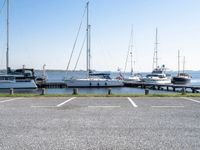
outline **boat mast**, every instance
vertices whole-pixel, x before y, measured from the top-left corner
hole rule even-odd
[[[88,73],[88,77],[89,76],[90,68],[90,28],[91,26],[89,24],[89,0],[87,3],[87,26],[86,30],[87,34],[86,32],[87,36],[87,42],[86,57],[87,57],[86,62],[86,69]]]
[[[153,61],[153,69],[157,68],[158,66],[158,30],[156,27],[156,31],[155,44],[154,52]]]
[[[180,74],[180,50],[178,50],[178,77]]]
[[[131,62],[131,75],[133,75],[133,26],[132,24],[131,35],[131,40],[130,38],[131,41],[130,48]]]
[[[185,55],[183,58],[183,74],[185,71]]]
[[[7,44],[6,57],[6,68],[8,74],[9,62],[9,0],[7,0]]]
[[[125,63],[124,72],[125,73],[128,61],[130,55],[131,61],[131,76],[133,73],[133,24],[131,27],[131,32],[129,41],[128,50]]]

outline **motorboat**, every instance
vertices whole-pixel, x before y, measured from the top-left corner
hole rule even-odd
[[[17,89],[30,90],[37,89],[37,85],[36,85],[34,80],[30,79],[23,79],[21,77],[23,76],[19,75],[13,75],[1,74],[0,77],[0,89]],[[19,79],[20,77],[21,79]]]
[[[146,77],[142,78],[141,81],[146,83],[159,84],[167,84],[171,83],[171,75],[167,74],[166,75],[166,71],[165,73],[166,69],[164,65],[162,67],[158,67],[152,71],[152,73],[146,75]]]

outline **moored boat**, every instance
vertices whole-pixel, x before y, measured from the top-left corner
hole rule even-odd
[[[192,78],[189,74],[185,73],[185,58],[184,56],[183,63],[183,69],[181,74],[180,71],[180,52],[178,49],[178,72],[177,76],[172,77],[172,81],[170,81],[174,84],[187,84],[191,82],[191,78]]]
[[[91,67],[90,61],[91,63],[90,57],[91,59],[91,54],[90,41],[91,41],[90,37],[91,29],[91,25],[89,25],[89,16],[88,18],[89,10],[89,3],[88,1],[86,6],[87,14],[87,25],[86,34],[87,36],[86,40],[87,46],[86,50],[87,54],[86,59],[86,68],[87,76],[84,78],[77,78],[69,77],[71,78],[65,77],[64,81],[67,85],[67,87],[103,87],[120,87],[124,85],[122,81],[122,80],[115,79],[111,79],[108,74],[102,73],[92,73],[91,70],[90,65]],[[69,65],[71,58],[70,57],[68,65],[69,67]],[[71,57],[73,53],[73,51],[72,50]],[[68,67],[67,66],[67,71],[68,69]]]
[[[37,89],[37,87],[33,78],[29,76],[30,75],[30,70],[20,70],[22,69],[17,70],[14,72],[12,72],[9,66],[9,0],[7,0],[7,42],[6,59],[6,74],[1,74],[0,77],[0,89],[23,89],[27,90],[32,89]],[[35,75],[33,74],[32,74],[33,76]]]

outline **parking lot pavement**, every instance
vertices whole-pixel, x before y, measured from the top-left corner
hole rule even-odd
[[[79,150],[88,149],[158,149],[200,149],[200,103],[198,98],[191,98],[187,99],[181,98],[132,98],[121,97],[103,98],[99,97],[81,98],[72,98],[21,98],[12,100],[12,98],[0,99],[0,127],[0,149],[15,149],[19,150],[24,149],[32,149],[36,150],[47,149],[81,149]]]

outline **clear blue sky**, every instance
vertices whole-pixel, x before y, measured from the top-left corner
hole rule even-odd
[[[90,23],[92,27],[92,41],[91,45],[92,53],[92,68],[103,71],[107,70],[116,71],[118,67],[123,69],[127,52],[132,23],[134,27],[134,54],[136,61],[135,70],[140,71],[151,71],[155,38],[155,30],[158,26],[158,37],[159,43],[158,48],[159,64],[165,64],[171,70],[177,70],[177,52],[179,48],[182,56],[186,56],[186,69],[195,70],[200,70],[199,55],[200,57],[200,1],[198,0],[90,0]],[[43,64],[47,64],[47,69],[66,69],[68,60],[74,43],[78,27],[87,1],[85,0],[10,0],[10,66],[13,68],[19,68],[24,64],[28,67],[33,67],[37,69],[41,69]],[[6,6],[0,14],[0,69],[5,68],[6,34]],[[71,64],[70,69],[74,67],[77,56],[83,40],[82,37],[85,31],[85,25],[81,31],[81,35]],[[85,69],[85,47],[78,65],[78,69]],[[4,1],[0,0],[0,8]]]

